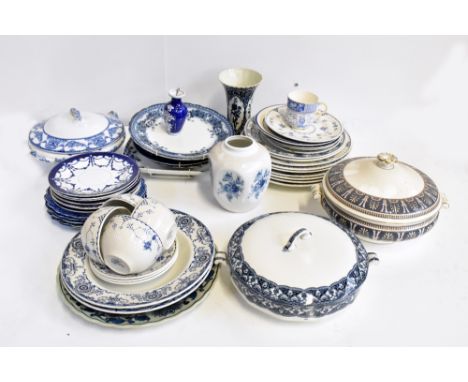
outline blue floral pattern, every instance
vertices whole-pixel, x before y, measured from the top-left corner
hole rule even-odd
[[[263,192],[264,192],[268,185],[270,177],[270,170],[268,169],[263,169],[259,171],[258,171],[252,184],[250,194],[249,193],[249,198],[253,198],[258,199]]]
[[[44,129],[46,121],[43,121],[33,126],[29,134],[29,144],[33,147],[46,151],[59,154],[68,154],[70,155],[77,154],[89,151],[98,151],[105,146],[110,145],[118,141],[125,136],[125,132],[123,123],[112,115],[106,117],[109,125],[101,132],[93,136],[75,139],[68,139],[58,138],[47,134]]]
[[[246,298],[259,307],[267,309],[274,313],[280,314],[284,316],[305,318],[322,316],[337,311],[353,301],[358,289],[366,279],[368,270],[368,253],[360,241],[352,232],[338,225],[350,238],[356,249],[356,263],[347,275],[329,286],[315,287],[304,289],[278,284],[259,275],[255,271],[244,259],[242,244],[243,237],[248,228],[258,220],[274,214],[283,213],[277,212],[275,213],[262,215],[245,223],[238,228],[230,239],[227,257],[232,277],[236,285]]]
[[[156,142],[150,141],[147,135],[147,129],[163,122],[164,109],[165,103],[160,103],[148,107],[136,113],[132,118],[129,124],[129,131],[132,138],[138,146],[151,153],[168,159],[179,160],[198,160],[205,159],[209,150],[216,143],[223,140],[234,133],[232,126],[226,118],[213,110],[199,105],[189,103],[185,103],[188,111],[186,124],[190,120],[195,118],[200,119],[209,126],[209,133],[212,138],[216,138],[212,143],[211,147],[202,147],[189,153],[181,153],[173,152]]]
[[[163,303],[186,290],[203,278],[212,267],[214,259],[214,244],[211,234],[204,224],[192,216],[176,210],[171,210],[176,216],[177,227],[191,240],[194,253],[193,259],[188,266],[178,277],[167,284],[150,290],[132,293],[121,293],[108,289],[103,286],[93,283],[88,277],[89,270],[85,264],[86,256],[81,240],[80,235],[76,235],[65,249],[60,266],[62,281],[67,290],[74,295],[78,296],[82,301],[109,309],[136,309],[143,306],[155,306]],[[69,265],[73,263],[73,269]]]
[[[238,199],[242,193],[244,189],[244,181],[242,177],[231,171],[226,171],[221,179],[218,184],[218,194],[224,194],[228,201],[232,201],[234,199]]]

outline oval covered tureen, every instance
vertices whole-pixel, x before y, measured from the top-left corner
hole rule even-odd
[[[369,262],[377,257],[368,253],[358,238],[348,230],[330,222],[326,219],[312,214],[295,212],[278,212],[260,216],[245,223],[236,230],[229,242],[227,256],[234,284],[241,294],[254,306],[281,318],[294,319],[305,319],[324,316],[338,311],[354,301],[359,289],[366,279]]]
[[[114,151],[118,149],[125,139],[125,135],[124,126],[115,112],[111,111],[107,115],[87,112],[82,112],[72,107],[69,112],[56,115],[46,121],[42,121],[34,126],[29,133],[29,146],[32,155],[41,161],[50,162],[58,162],[72,155],[93,151]]]
[[[322,183],[322,204],[328,214],[340,224],[352,230],[362,239],[375,242],[393,242],[415,238],[425,233],[431,229],[437,220],[441,207],[446,205],[446,201],[431,178],[421,171],[403,162],[398,161],[395,155],[388,153],[382,153],[375,157],[360,157],[346,160],[332,167],[325,176]]]

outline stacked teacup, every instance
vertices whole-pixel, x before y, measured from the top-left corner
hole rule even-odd
[[[272,167],[271,182],[286,186],[298,187],[307,186],[320,182],[327,170],[346,156],[351,148],[351,141],[349,136],[338,120],[327,111],[327,105],[320,101],[318,96],[311,92],[302,90],[295,90],[288,94],[287,103],[268,107],[262,110],[245,125],[244,134],[253,138],[265,146],[268,150],[272,159]]]
[[[109,200],[104,205],[87,219],[81,230],[81,238],[84,249],[89,258],[90,267],[96,276],[108,282],[127,285],[150,281],[151,279],[159,276],[171,266],[175,260],[177,252],[174,244],[177,230],[174,214],[162,204],[152,199],[148,199],[129,194],[124,194]]]

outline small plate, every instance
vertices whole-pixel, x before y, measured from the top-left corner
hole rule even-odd
[[[336,140],[342,133],[343,129],[340,123],[333,117],[328,114],[325,114],[321,116],[309,127],[302,129],[293,127],[288,124],[283,117],[286,110],[285,106],[278,107],[268,112],[265,118],[265,122],[270,129],[276,133],[284,137],[298,142],[315,143],[327,143]]]
[[[51,188],[57,193],[61,195],[77,196],[86,198],[107,195],[114,193],[126,188],[135,182],[139,176],[139,170],[137,164],[130,158],[121,154],[96,152],[83,154],[69,158],[58,164],[49,172],[49,183]]]
[[[184,161],[193,161],[206,159],[209,150],[218,142],[223,140],[234,133],[232,126],[225,117],[213,110],[196,104],[185,103],[188,109],[188,117],[185,122],[184,126],[180,133],[172,135],[167,132],[167,128],[163,118],[164,108],[165,104],[158,104],[150,106],[140,111],[133,116],[129,124],[129,131],[132,138],[138,146],[155,155],[168,159]]]

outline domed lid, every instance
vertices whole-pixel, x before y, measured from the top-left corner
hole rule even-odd
[[[388,153],[382,153],[374,157],[361,157],[346,160],[332,167],[323,179],[325,196],[333,199],[333,203],[349,212],[354,211],[358,213],[384,219],[406,219],[424,216],[439,209],[441,202],[440,194],[434,182],[425,174],[419,170],[405,163],[399,161],[395,155]]]
[[[308,305],[329,298],[338,298],[354,290],[366,279],[368,258],[367,253],[361,243],[354,235],[323,218],[311,214],[294,212],[279,212],[260,216],[242,225],[234,234],[228,246],[228,258],[234,277],[248,287],[261,293],[266,297],[286,303]]]
[[[52,117],[45,123],[44,128],[45,133],[56,138],[67,139],[77,139],[90,137],[100,133],[106,129],[109,123],[107,118],[101,114],[86,112],[82,112],[72,107],[69,112],[56,115]]]

